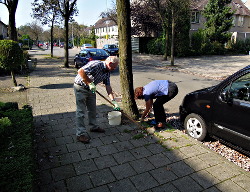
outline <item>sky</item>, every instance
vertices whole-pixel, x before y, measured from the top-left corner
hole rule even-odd
[[[100,13],[107,10],[107,8],[112,8],[114,0],[77,0],[77,7],[79,11],[79,15],[74,17],[78,24],[83,24],[88,26],[93,25],[100,19],[99,14],[100,16]],[[33,0],[19,0],[18,5],[16,12],[16,27],[21,27],[19,26],[25,25],[29,23],[32,23],[34,20],[31,15],[32,11],[31,4],[35,1]],[[8,23],[8,10],[5,5],[1,4],[0,5],[0,20],[7,25]]]

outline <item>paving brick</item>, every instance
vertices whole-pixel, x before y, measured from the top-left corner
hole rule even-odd
[[[91,172],[97,170],[97,167],[92,159],[87,159],[89,160],[86,160],[76,163],[73,164],[76,171],[76,174],[79,175]]]
[[[110,135],[108,136],[100,137],[100,139],[105,145],[114,143],[119,141],[118,138],[117,139],[115,135]]]
[[[95,164],[97,165],[98,169],[101,169],[114,166],[118,164],[117,163],[113,157],[114,156],[109,155],[100,157],[94,159]]]
[[[94,158],[101,156],[100,155],[99,151],[95,148],[88,148],[84,150],[80,150],[79,153],[81,157],[82,161],[83,160]]]
[[[170,183],[166,184],[165,184],[152,189],[152,192],[177,192],[178,191],[176,187]]]
[[[114,166],[110,168],[115,177],[119,180],[122,179],[132,176],[136,174],[136,172],[131,166],[129,163],[124,163],[126,164],[122,164],[120,165]]]
[[[131,153],[138,159],[145,157],[151,156],[152,154],[148,149],[143,146],[141,147],[135,148],[130,150]]]
[[[161,185],[169,182],[174,180],[178,178],[172,171],[167,168],[169,167],[160,167],[162,168],[155,169],[151,171],[150,172],[150,173]]]
[[[146,158],[141,158],[143,159],[138,159],[129,163],[134,169],[136,172],[140,174],[141,173],[151,170],[155,168]]]
[[[83,191],[86,192],[110,192],[110,191],[107,185],[102,185],[104,186],[97,187],[87,190]]]
[[[245,190],[231,180],[227,180],[225,181],[224,181],[216,185],[217,188],[222,191],[238,192],[241,191],[241,192],[245,191]],[[249,191],[249,187],[247,190]]]
[[[62,164],[60,165],[64,165],[74,163],[81,161],[81,158],[78,152],[70,152],[72,153],[61,154],[63,155],[58,155],[57,158],[58,158],[60,163]]]
[[[240,175],[235,177],[231,179],[232,181],[236,183],[240,186],[245,189],[249,189],[250,192],[250,184],[249,180],[250,178],[250,174],[247,175],[249,176],[243,175],[242,174]]]
[[[125,151],[121,152],[114,154],[113,155],[116,161],[120,164],[121,164],[135,160],[135,157],[128,151]]]
[[[117,181],[113,183],[108,185],[111,192],[121,192],[123,191],[126,192],[124,191],[129,192],[135,192],[137,191],[133,184],[132,183],[129,179],[125,179],[123,180]]]
[[[185,159],[186,164],[187,164],[191,167],[196,171],[197,171],[208,168],[209,167],[211,166],[205,161],[203,161],[198,157],[192,157],[190,158]]]
[[[180,178],[172,182],[172,183],[179,191],[184,192],[190,192],[190,191],[194,192],[198,192],[203,190],[203,188],[190,177],[189,176],[185,176],[187,177]]]
[[[74,167],[71,165],[67,165],[59,167],[58,167],[51,170],[53,180],[57,181],[61,181],[60,180],[69,178],[75,176],[76,174]]]
[[[151,156],[147,158],[156,168],[164,166],[170,164],[171,162],[166,156],[161,153],[157,154]]]
[[[59,145],[64,145],[69,143],[73,143],[74,141],[72,137],[73,136],[67,136],[65,137],[56,137],[55,140],[56,144]]]
[[[98,186],[110,183],[115,181],[116,180],[111,171],[109,170],[111,169],[103,169],[101,170],[100,170],[92,172],[89,174],[93,184],[95,187]]]
[[[166,151],[166,147],[165,149],[164,147],[160,145],[156,145],[155,143],[151,144],[145,146],[152,154],[156,154],[160,153],[164,151]]]
[[[129,142],[131,141],[124,141],[115,143],[114,142],[114,146],[119,150],[117,151],[122,151],[132,149],[135,147]]]
[[[202,171],[196,172],[194,173],[189,176],[193,178],[193,180],[194,180],[205,189],[207,189],[219,183],[220,181],[215,177],[206,171],[204,170],[200,170]]]
[[[61,181],[55,182],[51,182],[51,183],[47,185],[43,185],[39,187],[39,192],[44,192],[53,191],[68,192],[67,188],[63,180]]]
[[[217,178],[221,181],[223,181],[231,178],[237,176],[235,175],[240,175],[240,174],[239,170],[234,169],[234,171],[232,171],[231,167],[226,163],[222,163],[218,165],[216,165],[212,167],[207,168],[206,171],[207,171],[211,174]]]
[[[72,152],[80,150],[86,149],[86,145],[80,142],[73,142],[75,143],[66,144],[66,145],[68,152]]]
[[[74,177],[70,178],[66,180],[67,186],[68,191],[77,192],[79,192],[84,191],[88,189],[93,188],[93,186],[89,177],[87,174],[83,174],[85,175],[81,175]]]
[[[194,172],[194,170],[185,163],[186,162],[181,161],[179,162],[178,162],[168,165],[168,166],[172,172],[174,172],[178,177],[182,177],[190,174]]]
[[[114,145],[110,144],[108,145],[106,145],[97,147],[98,150],[101,155],[106,155],[118,152],[118,151],[115,147]]]
[[[146,173],[144,173],[131,177],[130,179],[135,186],[139,191],[142,191],[150,189],[155,187],[159,184],[158,183],[147,171]]]

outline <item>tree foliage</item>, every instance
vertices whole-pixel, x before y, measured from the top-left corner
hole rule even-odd
[[[15,15],[18,4],[18,0],[0,0],[0,3],[4,4],[7,8],[9,13],[9,29],[8,27],[9,35],[11,40],[17,41],[17,34],[15,20]]]
[[[209,0],[209,1],[204,10],[203,14],[206,19],[206,21],[204,24],[206,28],[205,29],[206,34],[212,43],[213,42],[218,42],[223,44],[229,40],[231,36],[229,32],[227,31],[232,27],[233,15],[234,13],[228,5],[233,0]]]
[[[161,25],[161,23],[159,19],[159,15],[157,14],[156,13],[154,7],[152,7],[152,2],[150,1],[133,1],[133,3],[131,3],[131,19],[133,24],[132,31],[132,35],[144,36],[148,37],[152,36],[159,35],[158,32],[160,32],[162,28]]]
[[[51,45],[51,57],[53,57],[53,35],[54,25],[56,24],[60,24],[61,20],[60,13],[57,4],[56,0],[41,0],[43,1],[38,0],[34,0],[34,3],[32,3],[33,17],[40,20],[43,25],[47,25],[48,24],[50,28],[50,42],[52,42]]]
[[[44,31],[41,25],[39,25],[37,21],[33,21],[32,23],[29,23],[23,26],[21,26],[18,28],[18,32],[22,35],[27,35],[25,34],[29,35],[32,40],[36,41],[37,44],[39,39],[40,40],[41,37]]]
[[[14,86],[17,86],[17,84],[14,73],[14,70],[21,66],[23,61],[23,53],[17,42],[12,40],[1,40],[0,43],[0,68],[2,68],[11,71],[12,78]]]

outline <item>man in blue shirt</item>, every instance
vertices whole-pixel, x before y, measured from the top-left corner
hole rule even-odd
[[[74,86],[74,90],[76,99],[76,132],[77,140],[84,143],[89,143],[90,138],[87,134],[86,127],[84,121],[86,114],[88,114],[90,129],[91,132],[96,132],[103,133],[106,131],[97,125],[96,118],[96,95],[95,93],[96,89],[96,85],[101,82],[105,83],[107,93],[112,101],[116,110],[119,110],[119,107],[117,103],[114,99],[114,97],[110,83],[110,71],[113,71],[117,67],[119,62],[118,58],[114,56],[109,56],[104,62],[97,60],[91,61],[78,70],[78,74],[75,78]]]
[[[135,95],[135,99],[144,99],[145,101],[146,108],[142,114],[141,119],[141,121],[143,121],[150,111],[153,105],[153,107],[156,124],[155,128],[164,128],[164,127],[166,123],[166,116],[165,111],[163,105],[170,100],[175,97],[178,93],[178,88],[176,84],[170,81],[166,80],[156,80],[151,82],[143,87],[138,87],[136,88],[134,93]],[[153,102],[153,99],[155,99],[155,102]]]

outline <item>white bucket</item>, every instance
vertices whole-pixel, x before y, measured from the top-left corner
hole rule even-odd
[[[121,123],[121,112],[117,111],[111,111],[113,112],[109,112],[108,115],[109,124],[112,125],[120,125]]]

